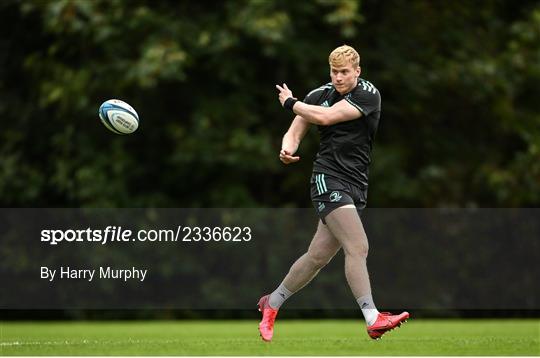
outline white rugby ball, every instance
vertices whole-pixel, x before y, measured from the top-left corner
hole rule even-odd
[[[117,99],[110,99],[101,104],[98,113],[101,120],[105,127],[114,133],[123,135],[133,133],[138,128],[139,122],[139,117],[135,109],[125,102]]]

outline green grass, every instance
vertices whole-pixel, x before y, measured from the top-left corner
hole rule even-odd
[[[400,329],[392,331],[379,341],[370,340],[361,321],[343,320],[278,321],[273,342],[264,344],[259,338],[256,321],[191,321],[53,322],[2,322],[0,328],[0,355],[68,355],[72,356],[85,355],[253,355],[387,355],[519,355],[540,356],[540,320],[436,320],[412,319]]]

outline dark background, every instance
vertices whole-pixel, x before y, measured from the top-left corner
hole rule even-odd
[[[286,167],[277,160],[281,139],[293,116],[279,106],[274,84],[286,82],[298,98],[329,80],[328,52],[345,43],[357,48],[361,56],[362,76],[375,84],[382,94],[382,115],[373,153],[368,207],[375,208],[500,208],[539,207],[540,195],[540,6],[534,1],[324,1],[123,1],[119,0],[39,1],[3,0],[0,6],[0,203],[2,207],[165,208],[220,208],[310,207],[308,182],[319,139],[313,128],[300,147],[301,162]],[[112,134],[100,123],[96,109],[109,98],[120,98],[136,108],[141,119],[139,130],[128,137]],[[84,316],[103,315],[160,316],[163,311],[84,312],[3,311],[2,316]],[[396,236],[395,241],[371,253],[372,257],[394,250],[404,242]],[[205,311],[166,312],[166,315],[197,316]],[[308,242],[309,237],[298,239],[299,255]],[[484,314],[479,310],[472,312],[452,311],[445,314]],[[538,310],[517,310],[522,315],[538,314]],[[206,315],[235,315],[240,313],[221,311]],[[536,295],[538,287],[519,287]],[[488,314],[517,314],[509,309]],[[464,250],[472,261],[477,252]],[[15,255],[4,245],[3,255]],[[529,269],[537,274],[538,263]]]

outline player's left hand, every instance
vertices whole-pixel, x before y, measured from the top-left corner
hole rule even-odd
[[[279,85],[276,85],[276,89],[278,89],[279,93],[278,97],[281,104],[283,106],[286,99],[290,97],[293,97],[294,99],[292,92],[287,86],[284,82],[283,87]]]

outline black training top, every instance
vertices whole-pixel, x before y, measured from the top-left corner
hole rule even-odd
[[[369,82],[359,77],[357,86],[350,92],[344,95],[340,94],[330,82],[312,91],[305,97],[304,103],[329,107],[343,99],[344,99],[359,110],[363,114],[359,118],[327,126],[318,126],[320,137],[320,144],[318,153],[314,161],[313,172],[322,173],[342,179],[362,188],[367,188],[368,184],[369,165],[371,161],[371,152],[375,134],[379,123],[381,107],[381,99],[379,91]]]

